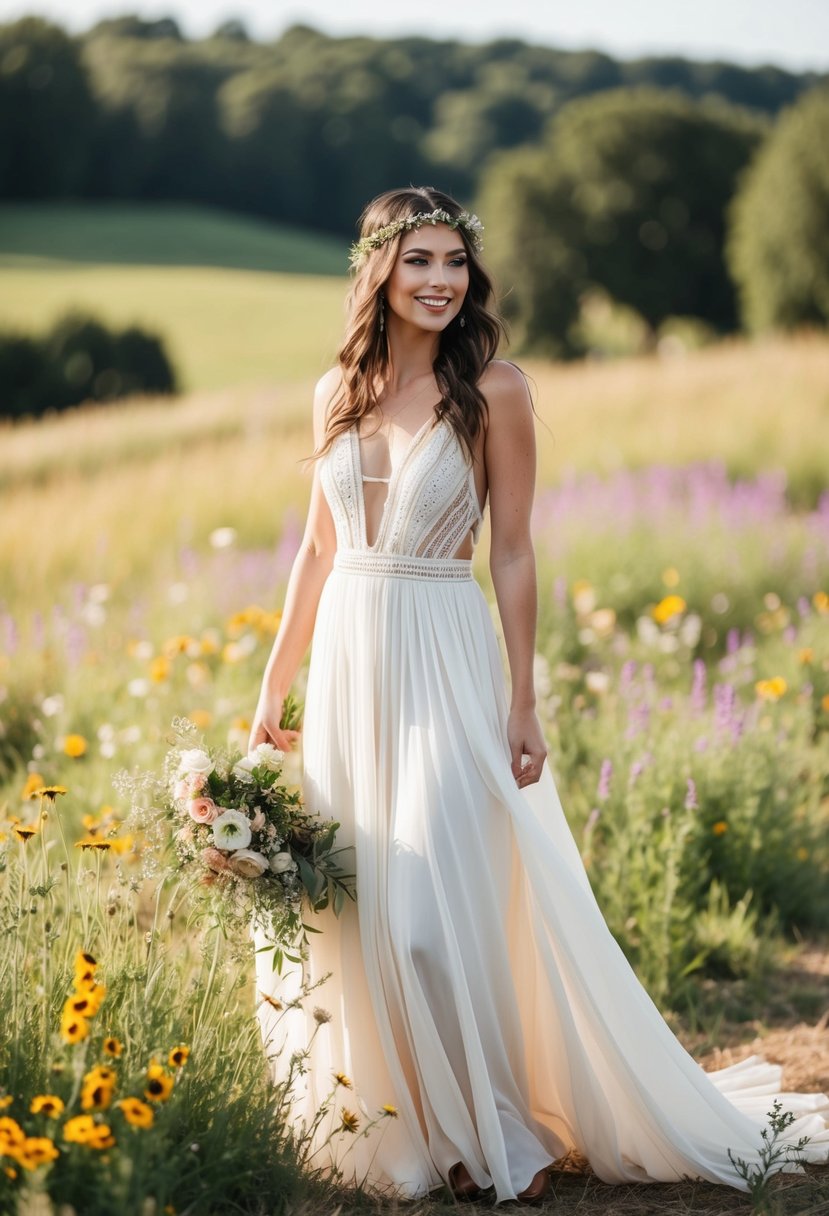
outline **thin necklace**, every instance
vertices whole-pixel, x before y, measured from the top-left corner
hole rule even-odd
[[[423,389],[392,413],[388,414],[378,409],[378,413],[381,420],[391,421],[393,419],[417,401],[432,387],[432,384],[427,384]],[[379,424],[377,430],[382,430],[382,424]]]

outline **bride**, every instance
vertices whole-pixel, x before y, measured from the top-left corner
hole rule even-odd
[[[493,1187],[495,1202],[539,1203],[550,1187],[550,1166],[575,1147],[605,1182],[673,1181],[687,1176],[747,1188],[728,1154],[758,1166],[766,1115],[780,1089],[780,1069],[757,1057],[707,1075],[680,1045],[635,976],[602,917],[560,804],[535,706],[533,679],[537,594],[530,520],[535,474],[533,407],[521,369],[495,357],[503,327],[492,309],[492,284],[481,260],[481,223],[440,190],[409,187],[378,195],[361,215],[345,334],[336,365],[317,384],[314,400],[314,475],[306,530],[288,584],[281,624],[264,675],[249,741],[291,749],[300,736],[280,726],[284,698],[312,642],[303,727],[303,794],[309,810],[340,821],[339,843],[354,847],[357,903],[321,915],[305,964],[278,977],[265,950],[256,955],[261,1029],[278,1080],[293,1052],[309,1049],[309,1067],[300,1075],[295,1114],[308,1128],[334,1085],[342,1124],[312,1129],[319,1160],[339,1136],[348,1140],[356,1180],[417,1198],[446,1182],[456,1196],[472,1198]],[[786,1138],[810,1137],[803,1159],[824,1161],[829,1153],[825,1095],[782,1094],[783,1107],[795,1116]],[[471,571],[473,548],[488,503],[491,528],[490,567],[510,674],[509,694],[489,606]],[[323,981],[315,1009],[297,999],[304,985]],[[374,1119],[382,1124],[380,1139],[355,1134]]]

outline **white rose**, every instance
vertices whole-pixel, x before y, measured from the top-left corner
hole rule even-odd
[[[247,815],[237,809],[230,809],[222,812],[212,823],[214,844],[220,849],[233,850],[246,849],[251,840],[251,832],[250,823]]]
[[[256,878],[262,875],[268,868],[268,861],[261,853],[247,848],[243,848],[236,851],[229,860],[230,869],[240,876],[248,878]]]
[[[268,771],[278,772],[283,759],[283,752],[268,742],[262,742],[248,753],[248,760],[252,761],[254,765],[263,767]]]
[[[180,756],[179,773],[207,776],[214,770],[214,762],[204,749],[190,749],[182,751]]]
[[[249,756],[240,760],[233,766],[233,773],[236,777],[246,781],[252,781],[252,771],[254,763]]]
[[[289,870],[295,870],[298,868],[296,863],[289,852],[279,852],[272,855],[270,859],[270,868],[272,872],[277,874],[285,872]]]

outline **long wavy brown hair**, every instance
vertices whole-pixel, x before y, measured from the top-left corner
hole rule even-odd
[[[388,332],[380,327],[383,288],[391,274],[398,255],[402,232],[368,253],[356,269],[346,301],[347,322],[345,336],[336,356],[343,378],[327,409],[324,441],[311,459],[319,459],[335,440],[378,406],[376,385],[384,382],[389,370]],[[461,327],[458,316],[442,331],[433,369],[441,399],[434,412],[451,423],[472,461],[475,440],[482,427],[487,408],[486,399],[477,384],[486,367],[495,356],[501,337],[507,334],[505,323],[491,307],[494,296],[494,286],[463,226],[456,228],[466,249],[469,283],[462,310],[466,325]],[[395,221],[439,208],[455,218],[464,210],[454,198],[432,187],[408,187],[386,191],[367,203],[359,219],[360,239]]]

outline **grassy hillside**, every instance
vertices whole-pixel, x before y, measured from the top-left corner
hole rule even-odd
[[[0,207],[0,325],[40,332],[69,307],[84,307],[114,325],[136,322],[162,334],[187,391],[319,375],[329,363],[341,330],[347,254],[344,242],[209,210],[180,206],[144,207],[106,204],[69,206],[33,205]]]

